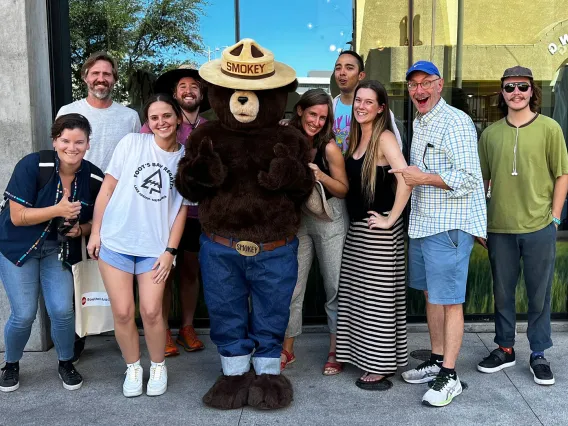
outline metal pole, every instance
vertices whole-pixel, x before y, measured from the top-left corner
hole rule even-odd
[[[356,27],[357,11],[357,5],[356,0],[352,0],[352,14],[353,12],[352,21],[352,29],[353,27],[352,36],[352,43],[351,48],[353,51],[357,51],[357,31]]]
[[[53,0],[46,1],[47,7],[48,20],[50,64],[52,102],[52,112],[54,117],[61,106],[72,102],[72,83],[71,60],[70,35],[69,22],[69,4],[68,0]]]
[[[413,63],[413,56],[414,34],[413,28],[414,8],[414,0],[408,0],[408,18],[407,22],[408,30],[408,64],[407,69],[411,67]],[[407,144],[408,148],[407,157],[408,162],[410,155],[411,143],[413,131],[412,121],[413,113],[413,105],[407,90],[406,91],[405,99],[407,100],[406,116],[407,118]],[[406,84],[405,87],[406,90]]]
[[[434,48],[435,44],[436,26],[436,0],[432,0],[432,25],[431,38],[430,59],[431,63],[433,60]]]
[[[239,0],[235,0],[234,4],[235,12],[235,43],[237,43],[240,39],[240,9]]]
[[[457,34],[456,59],[456,76],[455,87],[462,88],[462,73],[463,51],[463,38],[464,16],[464,0],[458,0],[458,11]]]

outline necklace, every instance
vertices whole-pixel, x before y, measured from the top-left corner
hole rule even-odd
[[[182,112],[182,113],[185,118],[190,126],[192,130],[196,128],[199,125],[201,118],[198,114],[197,118],[194,123],[191,123],[191,122],[188,117],[185,113],[183,109]]]

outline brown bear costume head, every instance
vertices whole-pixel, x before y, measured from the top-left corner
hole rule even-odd
[[[295,77],[295,71],[290,67],[274,60],[274,56],[272,52],[264,48],[251,39],[244,39],[234,45],[224,50],[221,59],[206,63],[199,70],[201,77],[208,83],[210,103],[220,121],[225,127],[236,130],[248,130],[276,126],[278,122],[284,115],[287,98],[287,94],[296,90],[297,84]]]
[[[219,86],[209,83],[208,88],[209,101],[219,120],[226,127],[237,130],[271,127],[277,125],[280,119],[284,116],[288,93],[296,90],[297,86],[297,82],[295,81],[284,87],[268,90],[237,90]]]

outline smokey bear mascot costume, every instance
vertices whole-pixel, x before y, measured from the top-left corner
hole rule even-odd
[[[309,157],[308,142],[298,130],[277,124],[284,114],[288,94],[297,87],[294,70],[287,65],[274,61],[274,54],[250,39],[245,39],[224,50],[221,59],[209,62],[201,67],[199,74],[208,84],[210,103],[218,118],[195,129],[188,140],[185,157],[179,162],[175,185],[184,197],[199,204],[199,215],[203,230],[199,258],[203,279],[205,299],[210,317],[211,337],[220,354],[223,373],[203,398],[205,405],[222,409],[233,409],[248,405],[265,409],[283,408],[293,400],[293,390],[290,381],[280,373],[280,354],[289,316],[289,306],[297,279],[297,237],[301,206],[309,196],[314,184],[313,174],[308,167]]]

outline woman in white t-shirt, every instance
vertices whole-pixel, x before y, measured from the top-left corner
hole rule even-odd
[[[135,305],[133,290],[133,275],[137,277],[140,307],[146,341],[151,361],[150,376],[147,387],[147,395],[161,395],[167,390],[167,372],[164,362],[165,328],[162,319],[162,301],[165,283],[173,264],[187,215],[187,203],[176,189],[174,183],[178,163],[184,154],[184,147],[176,141],[176,130],[183,118],[180,108],[170,95],[159,94],[151,97],[144,108],[144,116],[154,134],[131,133],[125,136],[116,147],[95,205],[91,235],[88,246],[89,255],[99,260],[99,267],[111,303],[115,325],[115,335],[127,365],[127,370],[122,393],[129,398],[142,394],[142,380],[143,370],[140,364],[139,336],[134,319]]]

